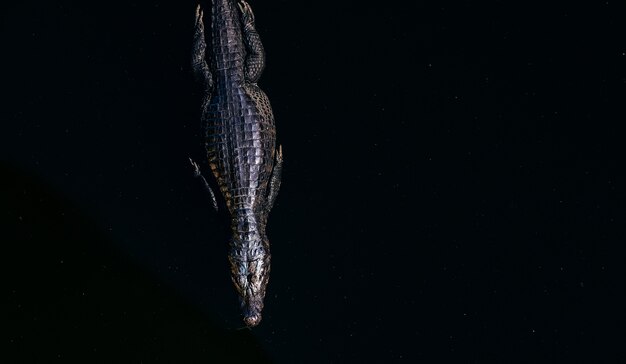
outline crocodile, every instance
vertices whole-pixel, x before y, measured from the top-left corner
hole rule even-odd
[[[233,0],[213,0],[211,6],[210,49],[207,45],[204,23],[204,13],[200,4],[196,7],[192,62],[193,71],[203,88],[202,120],[208,165],[216,181],[230,218],[231,236],[228,253],[232,281],[238,293],[245,326],[252,327],[258,325],[261,320],[270,269],[270,246],[266,231],[268,215],[274,204],[280,186],[283,156],[281,147],[276,147],[276,131],[273,113],[268,98],[257,84],[265,65],[265,52],[258,33],[255,28],[255,18],[248,2]],[[214,209],[218,208],[216,195],[202,175],[199,165],[191,160],[196,176],[200,176],[211,195]]]

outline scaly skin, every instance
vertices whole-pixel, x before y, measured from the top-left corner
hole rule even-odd
[[[199,5],[196,12],[196,28],[194,38],[193,69],[205,88],[202,116],[205,132],[208,163],[215,178],[230,215],[232,235],[228,257],[231,268],[231,277],[240,297],[245,324],[249,327],[257,326],[260,321],[270,268],[270,256],[269,241],[265,232],[268,215],[279,189],[282,164],[282,151],[276,148],[276,132],[273,115],[267,96],[256,84],[264,67],[264,50],[254,26],[254,16],[246,1],[224,0],[213,0],[211,10],[211,40],[208,58],[202,9]],[[199,176],[199,166],[192,161]],[[216,208],[215,196],[211,191]]]

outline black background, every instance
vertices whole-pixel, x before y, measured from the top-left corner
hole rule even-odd
[[[200,95],[189,68],[194,1],[53,1],[32,1],[17,5],[3,4],[1,29],[2,95],[0,143],[0,184],[3,293],[2,362],[227,362],[324,363],[389,362],[459,363],[616,363],[625,361],[624,164],[619,158],[626,99],[626,11],[618,1],[539,3],[497,1],[417,2],[251,1],[267,54],[267,67],[259,84],[271,99],[286,160],[282,188],[268,225],[274,264],[262,324],[253,330],[241,329],[236,296],[229,279],[226,255],[228,232],[225,216],[213,213],[207,196],[192,175],[187,156],[202,160],[199,115]]]

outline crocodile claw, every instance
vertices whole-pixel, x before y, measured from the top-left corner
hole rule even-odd
[[[254,22],[255,20],[253,12],[249,4],[245,1],[242,0],[238,2],[238,5],[242,14],[242,19],[244,26],[245,27],[254,26]]]
[[[189,160],[192,165],[194,168],[194,176],[197,177],[201,175],[200,168],[198,164],[189,157]]]
[[[203,11],[200,4],[198,4],[196,8],[195,17],[196,24],[201,23],[201,27],[202,25]]]

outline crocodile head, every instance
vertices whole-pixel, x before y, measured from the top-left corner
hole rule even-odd
[[[233,239],[229,256],[229,260],[231,268],[231,277],[238,293],[246,326],[253,327],[259,324],[261,320],[261,313],[264,305],[263,302],[269,277],[270,265],[270,256],[268,248],[268,243],[266,236],[258,239],[250,241],[238,241]]]

